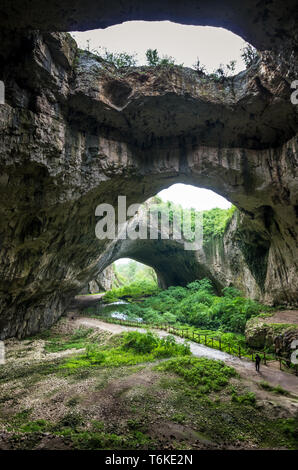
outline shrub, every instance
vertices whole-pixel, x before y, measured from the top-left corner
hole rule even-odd
[[[256,63],[260,56],[256,49],[248,43],[247,43],[242,50],[242,52],[241,56],[245,62],[246,68],[248,68],[254,64],[255,63]]]
[[[158,337],[154,335],[150,332],[143,334],[139,332],[132,331],[124,334],[123,339],[123,349],[132,349],[138,353],[150,353],[155,349],[158,344]]]
[[[146,56],[147,62],[149,66],[171,66],[175,65],[175,60],[173,57],[165,55],[166,56],[160,57],[159,56],[157,49],[148,49],[146,52]]]
[[[192,357],[180,357],[176,359],[172,359],[163,363],[156,367],[157,370],[173,372],[183,378],[186,382],[195,387],[198,394],[201,395],[215,391],[219,391],[228,384],[230,378],[237,375],[236,371],[232,367],[226,366],[223,362],[204,358],[198,358],[190,356]]]
[[[256,397],[254,393],[252,392],[247,392],[247,393],[242,395],[238,395],[235,393],[232,394],[232,401],[235,402],[242,404],[254,405],[256,402]]]
[[[132,331],[127,333],[123,337],[123,349],[133,349],[137,353],[146,354],[153,353],[154,357],[158,358],[175,356],[184,355],[190,355],[190,350],[189,345],[185,344],[177,344],[175,338],[171,335],[169,335],[164,338],[160,338],[149,331],[145,334],[136,331]]]

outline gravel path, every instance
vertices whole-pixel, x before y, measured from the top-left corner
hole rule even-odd
[[[255,382],[265,381],[269,383],[273,386],[279,385],[285,389],[298,397],[298,377],[279,370],[262,365],[258,374],[255,370],[255,367],[253,362],[244,359],[240,359],[227,353],[202,345],[192,341],[189,341],[191,351],[194,356],[199,357],[206,357],[212,359],[222,360],[229,365],[233,366],[244,378],[253,380]],[[121,325],[108,323],[95,319],[86,317],[80,317],[75,320],[78,325],[82,325],[91,328],[99,328],[103,330],[108,331],[114,334],[118,334],[124,331],[129,331],[134,330],[142,332],[146,332],[145,328],[129,327]],[[162,330],[154,329],[154,331],[160,338],[170,334]],[[177,342],[182,343],[186,340],[180,337],[176,337]]]

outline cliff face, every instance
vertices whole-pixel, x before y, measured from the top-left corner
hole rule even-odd
[[[127,196],[127,204],[142,202],[175,182],[182,182],[212,189],[229,199],[241,210],[242,218],[235,239],[248,271],[238,271],[243,284],[250,275],[248,292],[268,302],[293,304],[297,302],[297,226],[295,222],[297,206],[297,107],[290,103],[291,86],[296,64],[288,68],[280,53],[263,53],[263,59],[251,69],[221,83],[200,76],[191,70],[178,67],[154,68],[143,67],[118,71],[89,54],[80,54],[70,36],[64,33],[11,33],[1,30],[1,78],[6,84],[6,104],[0,106],[0,242],[1,246],[0,307],[0,337],[22,336],[51,325],[63,312],[70,298],[107,266],[113,258],[112,244],[95,237],[95,207],[101,203],[110,203],[116,207],[118,194]],[[230,263],[236,242],[225,240],[224,252]],[[219,246],[210,251],[215,278]]]
[[[206,277],[210,279],[219,294],[225,286],[235,286],[245,295],[254,299],[263,299],[264,286],[253,269],[250,268],[241,249],[241,229],[243,216],[237,212],[233,216],[223,236],[216,237],[204,244],[197,250],[185,250],[186,238],[174,239],[172,229],[168,235],[166,230],[151,223],[148,213],[150,206],[150,200],[140,209],[138,214],[127,224],[127,229],[137,226],[144,234],[143,226],[147,232],[147,239],[118,238],[101,258],[102,266],[106,266],[121,258],[130,258],[153,267],[156,271],[160,287],[165,288],[174,285],[186,285],[190,282]],[[157,227],[157,239],[150,239],[150,233],[153,227]],[[104,276],[106,268],[101,272]]]
[[[112,266],[108,266],[108,267],[99,273],[95,278],[88,282],[88,285],[84,287],[80,293],[81,294],[91,294],[100,293],[104,291],[110,290],[113,286],[113,283],[115,278],[114,271]]]

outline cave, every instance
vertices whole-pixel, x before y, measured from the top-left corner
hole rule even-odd
[[[2,2],[0,9],[1,38],[0,57],[0,79],[5,85],[5,103],[0,105],[1,139],[0,181],[1,203],[0,239],[1,243],[0,316],[0,338],[23,337],[49,327],[61,317],[74,296],[118,257],[131,256],[143,262],[148,261],[142,245],[96,239],[94,232],[96,222],[95,209],[100,202],[116,205],[118,194],[126,194],[128,203],[141,203],[172,184],[179,182],[213,190],[233,203],[239,211],[229,229],[229,237],[207,254],[208,265],[182,253],[178,244],[171,244],[169,264],[163,255],[161,244],[156,245],[154,267],[161,277],[163,285],[184,284],[195,277],[210,276],[219,289],[227,283],[242,283],[247,295],[272,305],[297,305],[297,225],[296,221],[297,195],[297,106],[291,102],[292,84],[297,77],[297,56],[296,1],[266,3],[246,1],[240,5],[235,0],[195,2],[124,2],[115,1],[100,5],[94,0],[58,2],[33,1],[24,9],[22,1]],[[101,28],[133,19],[154,20],[170,20],[186,24],[220,26],[238,34],[258,49],[261,58],[245,71],[222,83],[202,78],[194,71],[178,67],[162,70],[135,68],[122,74],[114,70],[107,70],[89,53],[79,53],[77,45],[67,31]],[[210,269],[214,257],[220,260],[220,268]],[[180,272],[173,270],[174,260],[181,266]],[[166,268],[161,271],[160,260]],[[253,264],[258,257],[259,267]]]

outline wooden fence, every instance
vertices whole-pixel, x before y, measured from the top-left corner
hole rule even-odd
[[[243,350],[240,345],[236,346],[223,341],[222,338],[197,332],[186,328],[178,328],[168,324],[152,324],[144,322],[135,322],[128,320],[124,320],[105,317],[100,317],[101,320],[108,323],[119,324],[124,326],[152,328],[164,330],[175,335],[195,342],[227,353],[238,357],[241,359],[248,359],[254,362],[256,354],[259,354],[265,366],[269,362],[278,361],[280,370],[283,370],[283,365],[288,371],[290,368],[290,361],[281,356],[274,354],[269,354],[264,351]],[[298,365],[295,365],[295,373],[298,377]]]

